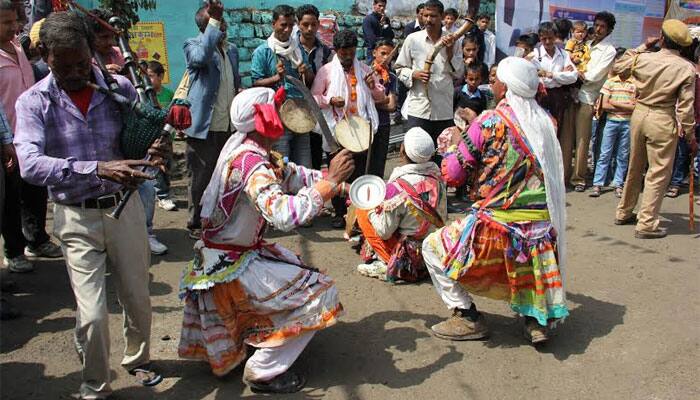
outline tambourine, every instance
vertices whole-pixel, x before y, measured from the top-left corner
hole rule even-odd
[[[291,98],[287,98],[279,108],[279,115],[282,122],[285,127],[292,132],[298,134],[304,134],[308,133],[314,129],[317,123],[307,103],[303,99]]]
[[[384,201],[386,192],[386,184],[383,179],[373,175],[363,175],[355,180],[351,185],[349,196],[353,205],[359,209],[366,210],[374,209]]]

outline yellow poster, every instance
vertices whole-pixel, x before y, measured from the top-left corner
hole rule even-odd
[[[140,22],[129,28],[129,44],[133,52],[137,55],[139,59],[148,61],[155,60],[160,62],[165,67],[165,75],[162,82],[164,84],[170,84],[170,70],[168,60],[166,41],[163,22]]]

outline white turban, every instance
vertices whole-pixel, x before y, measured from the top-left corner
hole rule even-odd
[[[432,138],[425,130],[419,127],[410,128],[405,134],[404,139],[404,150],[407,156],[414,162],[420,164],[430,161],[430,160],[435,152],[435,146]]]
[[[271,88],[261,87],[247,89],[236,95],[231,105],[230,115],[232,124],[237,131],[243,133],[249,133],[255,131],[255,110],[253,106],[256,104],[273,104],[275,92]]]
[[[507,86],[506,99],[525,135],[544,173],[547,202],[547,206],[552,223],[557,232],[558,238],[558,261],[563,279],[566,254],[566,210],[562,152],[558,141],[554,124],[551,117],[535,100],[539,84],[538,70],[533,63],[522,58],[509,57],[498,63],[497,78]]]

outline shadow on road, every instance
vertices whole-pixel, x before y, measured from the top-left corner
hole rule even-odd
[[[612,332],[615,327],[622,324],[626,310],[626,306],[603,301],[585,295],[568,293],[567,298],[570,304],[574,304],[567,319],[554,330],[549,342],[542,346],[537,347],[538,351],[551,354],[558,360],[563,361],[574,355],[584,354],[586,350],[594,339],[605,337]],[[487,344],[488,347],[504,347],[508,348],[531,345],[522,338],[522,320],[518,318],[487,314],[486,320],[491,332],[491,336]]]
[[[3,321],[0,331],[0,353],[8,353],[21,348],[32,339],[42,333],[50,333],[63,331],[71,329],[75,326],[74,312],[75,308],[75,302],[63,259],[55,260],[35,260],[36,271],[29,274],[14,274],[10,276],[16,283],[15,295],[11,297],[12,304],[22,312],[22,316],[16,320]],[[118,302],[115,289],[108,272],[107,279],[107,305],[110,318],[122,318],[122,309]],[[168,283],[154,281],[153,275],[149,273],[150,281],[150,291],[152,296],[170,295],[174,292],[172,288]],[[47,319],[45,318],[62,309],[71,309],[70,317]],[[171,309],[154,307],[153,313],[171,312]],[[8,297],[12,293],[3,293]]]

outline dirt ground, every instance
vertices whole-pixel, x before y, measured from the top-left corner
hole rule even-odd
[[[479,298],[475,299],[492,332],[490,340],[477,342],[447,342],[431,337],[429,327],[450,315],[429,282],[394,285],[360,276],[355,269],[360,259],[342,238],[342,231],[331,229],[329,216],[315,220],[314,225],[289,234],[271,233],[269,240],[277,240],[335,278],[347,313],[336,326],[318,333],[294,367],[308,375],[308,383],[303,392],[287,398],[368,399],[435,399],[698,399],[700,395],[697,379],[700,368],[700,301],[696,291],[700,280],[700,235],[688,233],[688,194],[664,201],[662,212],[670,233],[666,239],[649,241],[635,240],[633,226],[620,227],[612,224],[617,200],[610,191],[597,200],[580,193],[569,193],[568,221],[569,259],[567,288],[571,314],[549,343],[538,349],[527,344],[521,336],[521,323],[505,304]],[[79,362],[72,346],[74,303],[63,260],[37,260],[35,273],[2,275],[17,282],[11,301],[22,309],[23,318],[2,323],[0,331],[0,394],[3,399],[64,399],[76,392],[81,380]],[[139,387],[119,365],[123,347],[121,310],[111,285],[109,293],[114,399],[170,399],[175,400],[257,398],[241,381],[242,366],[221,380],[214,377],[204,363],[180,360],[177,356],[182,307],[177,295],[180,272],[192,256],[192,243],[184,229],[186,218],[185,184],[180,178],[173,185],[179,212],[156,211],[156,234],[171,249],[167,255],[152,257],[151,286],[153,309],[152,357],[166,379],[154,389]],[[397,162],[393,159],[387,171]]]

